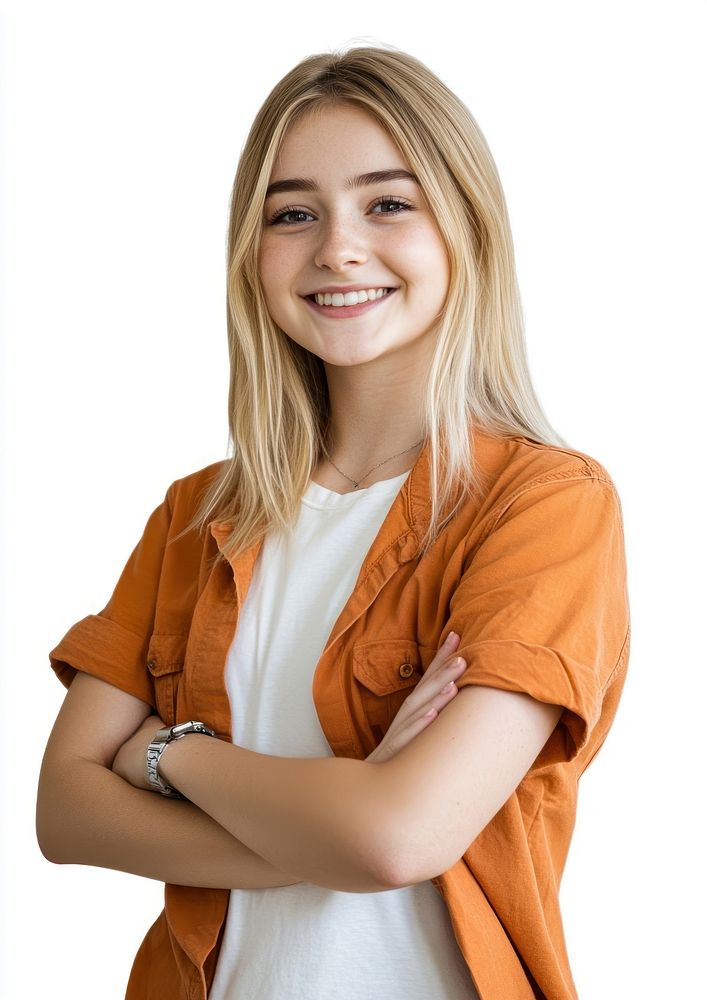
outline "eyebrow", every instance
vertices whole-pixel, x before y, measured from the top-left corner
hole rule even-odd
[[[387,169],[356,175],[347,179],[346,184],[347,189],[357,188],[379,183],[400,179],[407,179],[419,183],[416,175],[405,169]],[[269,185],[266,192],[266,199],[275,194],[294,191],[305,191],[318,192],[319,188],[315,180],[308,178],[291,178],[277,181]]]

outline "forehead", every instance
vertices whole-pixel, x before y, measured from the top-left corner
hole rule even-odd
[[[289,126],[272,169],[271,181],[293,176],[325,177],[342,174],[348,175],[383,169],[408,167],[407,162],[388,131],[367,110],[349,105],[340,104],[313,109]]]

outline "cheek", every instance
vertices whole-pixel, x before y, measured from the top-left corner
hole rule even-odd
[[[422,264],[430,279],[434,280],[436,284],[443,284],[446,290],[450,277],[450,271],[446,248],[438,232],[434,230],[427,233],[422,242],[424,249],[424,256]]]
[[[261,280],[266,299],[269,303],[275,299],[280,292],[289,288],[292,278],[292,259],[280,249],[264,244],[261,248],[258,258],[258,267]]]
[[[413,230],[401,231],[399,240],[390,246],[390,262],[401,275],[405,275],[408,282],[429,290],[431,286],[443,286],[446,292],[449,283],[450,273],[446,249],[441,237],[437,230],[426,225],[421,225]]]
[[[435,301],[434,309],[436,313],[443,308],[448,294],[451,274],[446,249],[438,234],[430,238],[427,263],[429,285],[431,296]]]

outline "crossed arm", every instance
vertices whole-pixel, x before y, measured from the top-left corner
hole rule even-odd
[[[301,878],[282,871],[243,844],[192,802],[175,800],[134,787],[111,770],[117,751],[152,711],[148,704],[89,674],[78,672],[69,688],[48,741],[40,773],[37,799],[36,828],[39,845],[46,859],[57,864],[83,864],[123,871],[171,884],[215,888],[262,888],[293,884]]]
[[[256,753],[223,741],[193,734],[168,746],[159,772],[192,801],[171,800],[145,788],[143,773],[145,747],[160,724],[146,704],[91,676],[78,674],[71,685],[48,743],[39,783],[37,830],[40,846],[50,861],[114,868],[178,884],[253,888],[307,881],[340,891],[379,892],[430,878],[451,866],[509,797],[546,742],[563,709],[522,694],[475,686],[464,687],[434,723],[383,765],[343,758],[282,758]],[[125,778],[111,770],[115,760]]]

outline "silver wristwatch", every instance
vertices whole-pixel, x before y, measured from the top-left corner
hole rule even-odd
[[[185,799],[184,795],[164,782],[158,772],[158,764],[162,754],[168,744],[190,733],[199,733],[210,736],[215,737],[216,733],[202,722],[198,721],[188,721],[183,723],[163,728],[158,731],[147,749],[146,764],[148,780],[153,787],[167,797]]]

